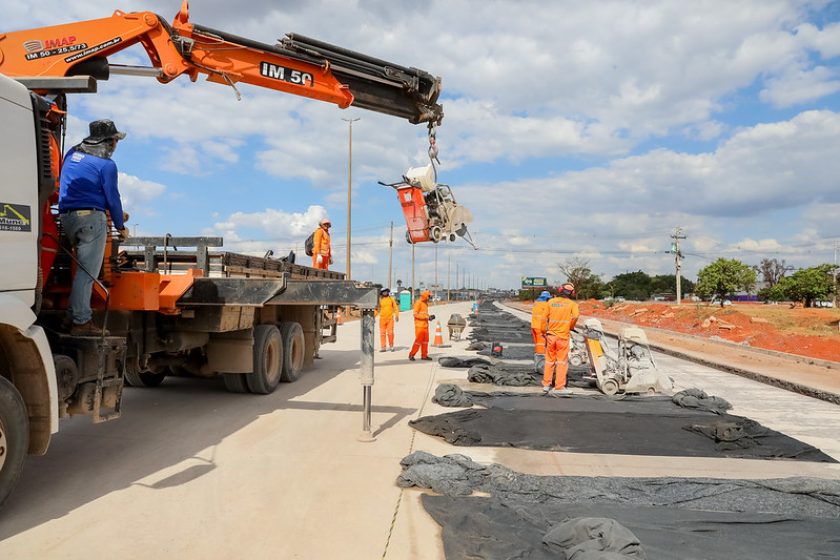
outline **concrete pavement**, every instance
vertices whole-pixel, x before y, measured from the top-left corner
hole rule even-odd
[[[491,387],[466,383],[465,370],[439,368],[436,362],[409,362],[406,355],[414,334],[410,313],[404,313],[396,328],[399,351],[375,354],[376,366],[372,423],[377,440],[369,444],[356,441],[362,426],[361,389],[358,383],[359,322],[350,322],[339,328],[339,343],[325,346],[316,367],[294,384],[285,384],[269,396],[229,394],[220,382],[169,378],[158,389],[129,389],[122,419],[94,427],[85,417],[64,422],[47,456],[28,460],[21,483],[0,514],[0,559],[192,558],[215,559],[240,558],[383,558],[396,559],[443,559],[440,529],[420,506],[418,490],[401,491],[394,482],[400,471],[399,460],[415,449],[442,455],[461,452],[480,462],[498,462],[521,471],[536,474],[614,475],[690,475],[736,477],[768,477],[804,475],[840,478],[840,466],[783,461],[760,461],[574,454],[498,448],[460,448],[410,429],[408,421],[421,415],[451,411],[429,401],[436,384],[450,381],[482,391]],[[840,459],[840,407],[674,358],[656,356],[681,387],[696,386],[732,401],[735,411],[821,448]],[[467,316],[467,303],[432,308],[443,326],[453,311]],[[462,340],[448,349],[432,349],[432,355],[469,355]]]

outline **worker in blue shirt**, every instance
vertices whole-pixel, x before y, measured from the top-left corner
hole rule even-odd
[[[118,173],[116,164],[110,159],[119,141],[125,137],[110,120],[99,120],[89,123],[90,135],[66,154],[60,176],[59,211],[64,232],[75,248],[79,266],[73,279],[70,301],[70,313],[72,317],[71,334],[79,336],[97,336],[103,333],[92,322],[91,297],[93,284],[101,269],[108,232],[107,227],[106,210],[119,233],[122,240],[129,236],[124,224],[128,217],[123,211],[117,182]]]

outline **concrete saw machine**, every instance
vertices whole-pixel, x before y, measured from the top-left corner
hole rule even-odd
[[[613,355],[604,343],[604,333],[602,325],[598,319],[590,318],[585,321],[582,331],[588,356],[598,390],[609,396],[634,393],[641,394],[673,394],[674,384],[671,378],[658,370],[652,355],[645,332],[637,327],[627,327],[622,330],[618,339],[617,355]]]
[[[465,207],[457,203],[451,189],[448,185],[437,183],[435,167],[431,164],[426,166],[410,168],[403,177],[403,181],[392,183],[378,182],[382,185],[395,188],[406,222],[406,241],[411,244],[425,242],[439,243],[447,240],[453,243],[459,237],[464,238],[471,246],[476,247],[467,229],[467,224],[472,223],[473,219],[471,212]]]

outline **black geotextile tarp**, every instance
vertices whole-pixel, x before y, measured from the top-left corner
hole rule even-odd
[[[519,364],[500,362],[493,364],[477,364],[470,367],[467,373],[467,379],[474,383],[489,383],[502,386],[541,386],[543,377],[543,372],[535,372],[532,364]],[[574,387],[589,387],[593,385],[593,381],[588,378],[589,370],[587,366],[569,366],[567,373],[567,385]]]
[[[628,558],[614,553],[589,552],[567,555],[563,546],[545,543],[547,533],[560,522],[572,518],[588,517],[613,519],[633,533],[640,543],[645,555],[633,557],[663,560],[775,560],[840,558],[840,521],[833,519],[809,518],[793,518],[783,515],[682,511],[659,507],[643,507],[623,508],[618,506],[565,504],[561,505],[521,503],[481,497],[452,497],[423,495],[422,502],[427,511],[443,528],[444,551],[448,559],[503,559],[520,558],[554,560],[566,558],[573,560],[600,560]]]
[[[491,364],[491,361],[485,358],[469,357],[444,356],[438,359],[438,363],[443,367],[452,368],[469,368],[478,364]]]
[[[789,459],[820,462],[838,462],[810,445],[765,427],[749,418],[678,407],[665,400],[612,400],[578,396],[561,398],[536,396],[531,398],[519,397],[493,397],[494,404],[481,403],[488,409],[470,409],[432,416],[426,416],[410,422],[411,426],[424,433],[441,437],[450,443],[462,446],[490,446],[584,453],[693,457],[721,457],[767,459]],[[662,410],[651,414],[654,406],[660,406]]]
[[[627,396],[617,399],[597,393],[578,394],[573,398],[556,398],[547,396],[542,393],[488,392],[465,390],[454,384],[440,384],[436,389],[433,401],[444,406],[455,407],[467,407],[476,405],[488,408],[498,408],[506,410],[528,410],[623,414],[632,413],[638,414],[682,416],[688,418],[696,418],[701,411],[714,414],[723,413],[731,406],[722,399],[706,396],[704,392],[694,389],[688,389],[671,396]],[[702,393],[703,397],[694,396]]]
[[[514,360],[533,360],[534,354],[534,347],[533,343],[529,344],[509,343],[502,343],[503,349],[501,357]],[[479,355],[486,356],[491,356],[491,350],[489,347],[478,352]]]
[[[467,379],[474,383],[486,383],[503,386],[538,386],[542,384],[542,372],[535,372],[532,364],[511,363],[500,361],[492,362],[485,358],[447,357],[440,357],[438,361],[441,366],[449,368],[468,368]],[[570,366],[567,373],[568,384],[577,387],[589,387],[593,385],[593,381],[586,378],[589,372],[588,366]]]
[[[468,336],[470,340],[489,342],[501,341],[502,342],[517,342],[522,343],[533,342],[533,336],[530,327],[516,328],[490,328],[478,327],[471,330]]]
[[[425,452],[415,452],[401,460],[404,469],[397,482],[399,486],[430,489],[444,496],[423,496],[424,507],[443,528],[444,547],[447,558],[501,559],[516,558],[540,559],[645,558],[641,556],[570,555],[575,550],[548,543],[551,529],[571,519],[614,520],[637,537],[647,558],[688,560],[747,559],[840,558],[840,481],[798,477],[783,479],[751,480],[696,478],[567,477],[526,475],[497,464],[481,465],[460,454],[437,457]],[[606,540],[605,525],[600,523],[592,542]],[[475,491],[490,495],[482,498],[467,497]]]

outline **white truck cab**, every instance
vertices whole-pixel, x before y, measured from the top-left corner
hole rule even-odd
[[[39,100],[19,83],[0,74],[0,210],[0,506],[10,492],[20,473],[26,453],[41,454],[46,452],[51,436],[58,428],[58,402],[54,364],[48,340],[42,328],[36,325],[35,305],[39,274],[40,205],[39,200],[39,157],[44,155],[39,147]]]

